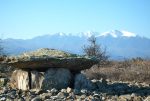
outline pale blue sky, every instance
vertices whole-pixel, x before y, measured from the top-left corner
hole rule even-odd
[[[103,32],[115,29],[120,30],[125,30],[136,33],[139,35],[149,37],[150,39],[150,0],[0,0],[0,33],[3,38],[29,38],[40,35],[47,34],[51,34],[59,32],[72,33],[85,32],[90,30],[99,32]]]

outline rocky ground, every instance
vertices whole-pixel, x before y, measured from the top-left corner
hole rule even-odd
[[[150,85],[144,83],[130,82],[114,82],[107,80],[102,79],[100,80],[91,80],[91,81],[93,85],[94,89],[79,89],[79,87],[83,88],[84,85],[76,85],[74,89],[69,87],[68,87],[64,89],[57,90],[56,88],[53,88],[49,90],[35,89],[27,90],[25,91],[17,89],[14,89],[8,86],[4,86],[0,88],[0,101],[150,101]],[[1,80],[2,82],[2,77]],[[5,81],[4,79],[3,81]]]

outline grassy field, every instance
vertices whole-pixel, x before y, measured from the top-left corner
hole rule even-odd
[[[105,65],[100,65],[102,66],[95,65],[91,68],[87,70],[84,71],[87,77],[89,77],[91,79],[98,79],[102,78],[109,79],[115,81],[128,81],[143,82],[150,83],[150,61],[146,60],[144,60],[139,58],[137,59],[128,60],[120,62],[116,61],[110,61],[110,63]]]

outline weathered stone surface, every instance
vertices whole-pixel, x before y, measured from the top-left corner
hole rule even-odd
[[[94,59],[82,57],[83,56],[78,56],[74,54],[67,53],[62,51],[47,49],[41,49],[34,52],[24,53],[23,55],[12,57],[0,57],[0,62],[1,64],[5,64],[9,65],[13,67],[27,69],[42,69],[40,70],[51,68],[64,68],[68,69],[72,71],[79,71],[81,70],[90,68],[92,65],[97,63],[98,61]]]
[[[58,92],[59,91],[55,88],[54,88],[49,91],[53,94],[51,95],[56,95]]]
[[[72,88],[68,87],[67,88],[67,93],[71,93],[73,91]]]
[[[57,94],[57,97],[62,99],[67,97],[69,94],[68,93],[60,92]]]
[[[31,71],[31,88],[34,89],[41,89],[42,83],[44,79],[44,73],[42,72],[35,71]]]
[[[45,72],[44,79],[42,85],[42,89],[47,89],[45,90],[54,88],[59,89],[66,88],[70,85],[72,78],[71,72],[69,70],[61,68],[51,68]]]
[[[46,90],[54,88],[58,89],[67,88],[70,84],[72,79],[72,75],[70,71],[68,69],[58,68],[52,68],[48,69],[45,73],[45,74],[41,72],[35,71],[16,70],[13,73],[11,79],[11,87],[20,89],[24,90],[28,90],[29,88],[34,89],[42,89]]]
[[[150,96],[149,96],[143,101],[150,101]]]
[[[38,96],[34,98],[30,101],[42,101],[40,97]]]
[[[16,88],[24,90],[28,90],[29,88],[29,76],[27,71],[19,70],[15,70],[12,75],[11,78],[11,86],[14,88]]]
[[[8,87],[2,87],[3,90],[5,89],[8,91],[2,91],[4,93],[0,93],[0,101],[150,101],[149,90],[150,92],[149,88],[145,88],[144,90],[148,92],[144,94],[146,95],[141,95],[141,93],[138,93],[138,91],[143,89],[144,88],[139,88],[131,94],[131,92],[124,92],[126,93],[119,95],[121,94],[116,93],[114,94],[110,94],[110,90],[109,92],[104,92],[100,90],[96,89],[95,91],[89,91],[84,89],[80,90],[74,89],[72,88],[73,91],[69,93],[68,91],[67,93],[67,89],[70,89],[69,87],[66,89],[56,90],[57,89],[45,90],[36,90],[36,91],[32,89],[26,91],[17,89],[13,89]],[[108,84],[112,83],[113,84],[115,82],[107,82],[108,87],[105,89],[109,89],[109,86],[112,87]],[[97,82],[99,82],[98,80]],[[102,83],[104,83],[103,81]],[[112,89],[114,89],[113,87]],[[0,90],[1,91],[1,88]]]
[[[88,79],[86,77],[84,74],[80,73],[81,74],[77,74],[75,77],[74,87],[75,89],[79,89],[82,90],[80,89],[94,90],[96,88],[94,84]]]
[[[7,83],[8,79],[6,78],[0,78],[0,86],[5,86]]]
[[[65,58],[47,57],[46,58],[44,57],[40,58],[42,57],[33,57],[32,59],[26,60],[25,59],[19,60],[20,59],[16,60],[12,61],[12,60],[8,62],[3,62],[6,63],[6,64],[17,68],[32,69],[42,69],[53,68],[57,67],[55,68],[64,68],[68,69],[72,71],[79,71],[81,70],[90,68],[92,65],[98,63],[96,62],[98,61],[87,58],[77,58],[73,57]]]

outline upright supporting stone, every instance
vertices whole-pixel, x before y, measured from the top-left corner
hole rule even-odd
[[[95,90],[96,87],[84,74],[80,73],[78,74],[76,74],[75,77],[74,88],[79,90],[83,89],[90,90]]]
[[[11,87],[20,89],[24,90],[33,89],[42,89],[46,90],[54,88],[59,89],[67,88],[72,82],[72,76],[71,72],[67,69],[61,68],[51,68],[49,69],[45,72],[45,73],[34,70],[33,71],[27,70],[29,71],[21,70],[15,70],[12,75],[11,80]]]
[[[12,75],[11,80],[11,85],[12,87],[24,90],[28,90],[29,88],[29,76],[28,71],[19,70],[15,70]]]
[[[34,89],[41,89],[42,83],[44,79],[44,73],[36,71],[31,71],[31,88]]]
[[[42,89],[46,90],[54,88],[59,89],[67,88],[71,83],[72,79],[72,75],[70,71],[68,69],[60,68],[52,68],[48,69],[45,73],[44,78],[42,85]]]

